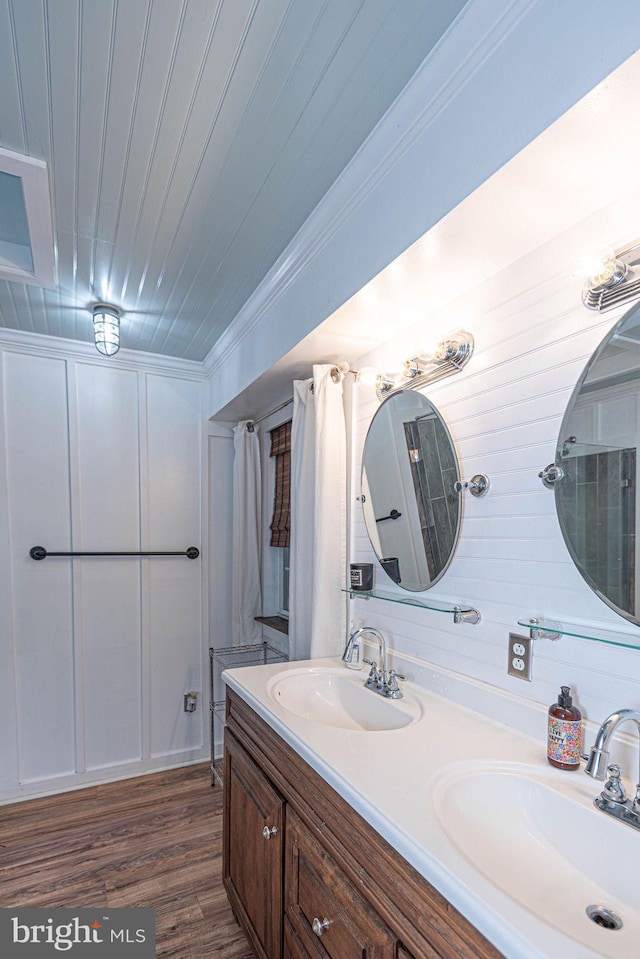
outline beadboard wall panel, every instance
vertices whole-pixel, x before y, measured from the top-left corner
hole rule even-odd
[[[16,697],[15,680],[16,676],[12,602],[12,566],[8,548],[0,548],[0,636],[4,637],[4,641],[0,642],[0,727],[5,732],[0,738],[0,795],[19,779],[16,719]],[[0,453],[0,544],[9,544],[9,518],[7,473],[3,455]],[[5,427],[4,417],[0,415],[0,451],[6,451]],[[4,382],[5,376],[4,363],[0,363],[0,402],[4,407]]]
[[[431,318],[435,339],[462,326],[475,336],[475,353],[463,372],[424,391],[443,414],[456,445],[463,480],[484,471],[491,479],[489,495],[478,500],[465,493],[461,535],[455,556],[444,578],[424,597],[473,604],[483,616],[479,625],[454,624],[450,615],[375,600],[350,602],[351,620],[380,627],[397,649],[544,704],[554,701],[561,683],[571,685],[584,716],[597,722],[621,706],[640,708],[640,652],[567,637],[555,642],[541,640],[534,643],[533,680],[530,684],[507,676],[507,633],[522,631],[516,620],[537,616],[623,631],[631,628],[591,592],[572,562],[561,535],[552,492],[544,489],[537,473],[553,460],[562,418],[579,375],[599,342],[622,314],[620,309],[603,315],[585,310],[580,301],[580,281],[552,265],[559,245],[554,240]],[[355,390],[353,473],[359,493],[359,466],[367,429],[379,403],[372,391]],[[359,506],[353,496],[351,525],[352,561],[374,559]],[[353,362],[356,368],[383,362],[385,346]],[[376,565],[377,583],[389,591],[401,592]],[[579,245],[580,230],[576,227],[562,241]]]
[[[195,714],[183,713],[183,693],[205,690],[201,592],[208,553],[193,561],[183,557],[118,557],[29,559],[29,547],[39,544],[52,551],[99,551],[180,550],[201,545],[203,461],[202,408],[203,377],[198,373],[160,370],[145,362],[115,364],[70,351],[62,356],[40,354],[26,345],[1,346],[0,483],[7,491],[0,515],[0,569],[7,572],[1,588],[3,633],[0,714],[3,724],[0,802],[122,777],[206,758],[203,700]]]
[[[23,783],[75,771],[73,616],[70,563],[35,562],[28,557],[31,546],[39,545],[58,550],[70,549],[69,447],[66,364],[58,360],[7,353],[3,358],[5,447],[10,535],[8,544],[11,571],[16,703],[15,725],[19,749],[19,776]]]
[[[74,578],[76,610],[75,632],[77,648],[82,657],[82,674],[78,692],[78,710],[82,709],[84,737],[83,755],[78,757],[80,769],[92,769],[133,761],[141,756],[140,704],[141,672],[140,646],[141,638],[140,608],[141,604],[140,559],[122,557],[75,560]],[[90,363],[74,364],[75,404],[70,406],[75,457],[75,500],[74,550],[140,551],[140,516],[138,375],[134,372]]]
[[[204,747],[205,731],[203,702],[202,649],[201,556],[197,561],[182,557],[159,557],[145,561],[148,578],[150,755],[154,757],[184,753]],[[201,479],[203,468],[201,450],[202,393],[200,383],[185,379],[169,378],[149,373],[146,377],[146,480],[148,488],[144,521],[144,538],[150,550],[175,550],[201,544]],[[193,690],[200,694],[200,708],[192,715],[183,711],[183,694]]]
[[[229,505],[233,503],[233,476],[234,444],[232,428],[225,425],[209,423],[208,428],[209,485],[208,492],[209,536],[209,564],[211,572],[209,583],[209,634],[212,647],[221,648],[232,645],[232,552],[233,544],[232,511]],[[222,699],[222,690],[218,690],[215,695]]]

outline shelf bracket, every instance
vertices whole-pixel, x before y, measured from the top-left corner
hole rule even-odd
[[[532,617],[529,621],[529,632],[531,640],[546,639],[554,641],[560,639],[561,632],[550,629],[540,627],[538,619]]]
[[[453,618],[454,624],[467,623],[474,625],[478,624],[481,619],[480,613],[474,609],[463,610],[459,607],[454,607]]]

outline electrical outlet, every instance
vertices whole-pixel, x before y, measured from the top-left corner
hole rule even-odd
[[[198,692],[193,691],[184,694],[184,703],[183,707],[185,712],[191,713],[196,711],[197,705]]]
[[[508,674],[514,677],[531,682],[532,652],[532,644],[533,640],[529,637],[521,636],[510,632],[509,637]]]

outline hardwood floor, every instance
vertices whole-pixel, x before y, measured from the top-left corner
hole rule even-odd
[[[0,806],[0,906],[69,907],[153,907],[156,911],[156,957],[179,959],[252,959],[253,955],[230,910],[222,884],[222,790],[211,787],[208,763],[7,806]]]

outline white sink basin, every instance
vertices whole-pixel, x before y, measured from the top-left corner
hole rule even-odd
[[[601,955],[627,959],[640,957],[640,832],[607,816],[591,804],[602,786],[579,771],[557,775],[536,767],[495,764],[453,768],[439,779],[433,793],[434,810],[443,830],[462,856],[498,888],[547,923]],[[585,912],[592,905],[608,907],[623,920],[621,929],[607,929],[594,923]]]
[[[268,682],[267,691],[273,701],[290,712],[310,721],[327,726],[353,730],[377,731],[394,730],[413,724],[422,716],[422,707],[410,694],[405,693],[401,700],[390,700],[364,687],[366,672],[348,672],[345,668],[325,667],[309,667],[279,673]]]

